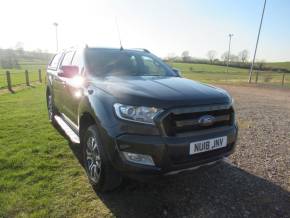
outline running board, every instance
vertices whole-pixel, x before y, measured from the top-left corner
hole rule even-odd
[[[55,115],[54,117],[56,121],[58,124],[66,134],[73,143],[79,144],[80,142],[79,136],[75,133],[67,123],[59,116]]]

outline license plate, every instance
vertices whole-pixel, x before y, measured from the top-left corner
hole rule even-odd
[[[221,148],[226,147],[227,143],[227,136],[222,136],[224,137],[220,137],[206,140],[194,142],[190,143],[190,149],[189,153],[190,155],[204,152],[214,150]]]

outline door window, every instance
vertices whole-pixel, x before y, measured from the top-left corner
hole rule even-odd
[[[49,66],[49,68],[56,69],[57,69],[59,63],[62,56],[62,53],[58,53],[60,54],[56,54],[52,60]]]
[[[67,65],[71,65],[72,59],[74,55],[74,53],[75,52],[71,51],[67,53],[66,53],[61,65],[63,66]]]
[[[78,71],[82,74],[84,70],[84,65],[83,56],[83,52],[78,50],[77,50],[74,56],[72,61],[72,65],[77,66],[78,66],[80,71]]]

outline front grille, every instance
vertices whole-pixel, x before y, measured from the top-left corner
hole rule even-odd
[[[234,112],[231,106],[230,108],[213,110],[197,111],[185,111],[185,113],[175,112],[179,110],[176,110],[168,113],[168,115],[163,119],[162,123],[166,136],[175,136],[183,134],[187,134],[193,132],[211,129],[221,127],[230,126],[233,124],[234,116]],[[207,115],[209,115],[215,118],[214,124],[207,126],[202,126],[198,121],[201,117]]]

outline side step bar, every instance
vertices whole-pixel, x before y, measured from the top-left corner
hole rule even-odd
[[[71,128],[60,116],[55,115],[54,117],[56,121],[58,124],[66,134],[72,142],[78,144],[80,143],[80,139],[79,137]]]

